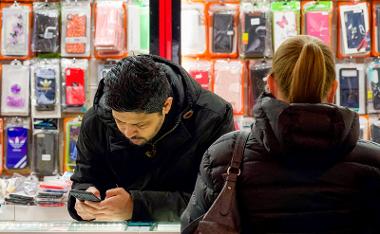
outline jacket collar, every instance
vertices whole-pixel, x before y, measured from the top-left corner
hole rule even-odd
[[[258,100],[254,110],[254,114],[256,118],[255,122],[252,128],[252,133],[267,151],[276,155],[281,155],[282,159],[286,160],[291,159],[311,161],[327,161],[320,155],[325,155],[332,160],[352,150],[358,140],[359,130],[359,126],[358,115],[346,108],[340,107],[330,104],[313,104],[297,103],[287,104],[276,99],[270,94],[264,93]]]

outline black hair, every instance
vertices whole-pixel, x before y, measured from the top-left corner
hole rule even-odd
[[[105,88],[105,103],[107,107],[119,112],[135,112],[152,113],[161,112],[163,107],[164,103],[171,93],[171,88],[163,68],[153,60],[152,56],[148,55],[136,55],[127,57],[118,62],[107,74],[104,80]]]

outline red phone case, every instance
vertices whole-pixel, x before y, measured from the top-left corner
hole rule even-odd
[[[66,80],[66,105],[71,106],[80,106],[84,105],[85,101],[84,77],[84,70],[80,68],[68,68],[65,70]]]

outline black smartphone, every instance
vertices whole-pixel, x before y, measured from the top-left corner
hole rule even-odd
[[[234,42],[234,15],[226,13],[216,13],[213,15],[213,19],[212,42],[212,51],[218,53],[231,53],[233,52]]]
[[[71,190],[70,191],[70,196],[72,196],[76,198],[81,201],[86,201],[99,202],[102,200],[93,194],[93,193],[82,190],[73,189]]]
[[[339,72],[340,100],[340,105],[348,108],[352,108],[356,110],[359,110],[359,71],[355,68],[342,68]]]

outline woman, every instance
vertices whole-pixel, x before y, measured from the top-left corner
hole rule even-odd
[[[264,93],[259,99],[254,109],[255,121],[246,147],[237,186],[237,198],[241,220],[241,233],[380,233],[380,145],[372,142],[358,140],[359,130],[358,114],[333,104],[337,83],[335,79],[335,66],[332,51],[318,39],[307,36],[297,36],[287,40],[278,48],[273,58],[273,68],[267,79],[267,89],[270,93]],[[229,133],[217,140],[204,155],[200,168],[200,172],[193,195],[182,217],[182,228],[205,213],[213,203],[224,183],[223,177],[230,162],[237,134]]]

